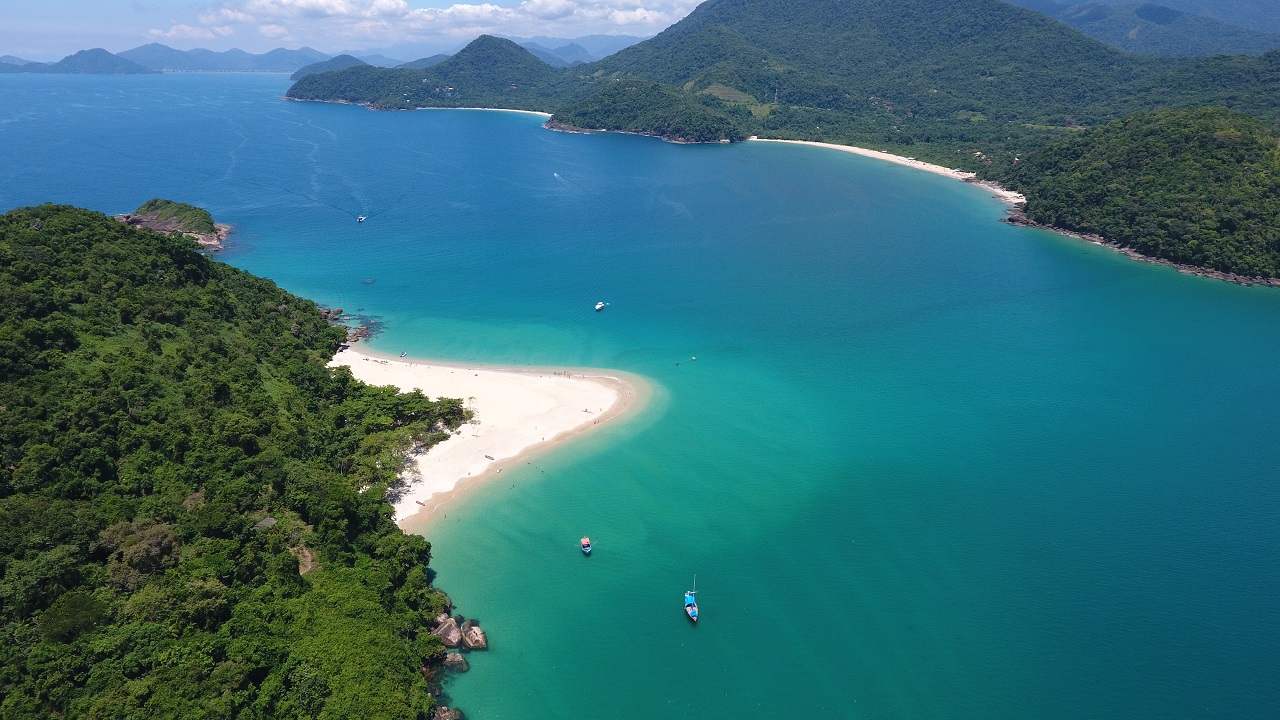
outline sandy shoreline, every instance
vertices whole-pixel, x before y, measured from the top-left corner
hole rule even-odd
[[[418,388],[431,398],[448,397],[461,398],[476,417],[448,439],[412,459],[412,466],[405,479],[409,485],[395,504],[395,521],[403,527],[416,524],[465,489],[534,453],[572,437],[600,427],[609,420],[642,407],[647,396],[642,380],[607,371],[543,368],[503,368],[381,356],[362,349],[348,349],[337,354],[330,366],[347,365],[357,379],[376,386],[393,385],[406,392]]]
[[[914,168],[935,174],[974,184],[990,191],[994,197],[1009,205],[1018,206],[1025,204],[1026,198],[1021,194],[986,181],[978,181],[975,174],[881,151],[852,146],[810,141],[771,139],[752,137],[747,141],[754,142],[765,142],[807,145],[847,152]]]

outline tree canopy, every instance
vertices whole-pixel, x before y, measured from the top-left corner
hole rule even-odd
[[[1240,274],[1273,277],[1280,273],[1280,132],[1256,119],[1220,108],[1143,113],[1071,136],[1029,156],[1008,174],[1007,182],[1027,194],[1026,215],[1037,222],[1103,236],[1153,257]]]
[[[345,333],[327,324],[313,303],[285,292],[271,282],[214,261],[184,237],[136,228],[87,210],[45,204],[0,215],[0,628],[0,715],[7,719],[69,716],[91,718],[426,717],[433,703],[421,668],[442,656],[443,646],[426,628],[447,602],[428,582],[429,543],[394,526],[386,493],[395,489],[407,449],[437,442],[467,417],[461,402],[363,385],[346,370],[325,367]]]

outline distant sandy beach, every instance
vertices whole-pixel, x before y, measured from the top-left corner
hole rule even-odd
[[[915,168],[928,172],[975,184],[990,191],[994,197],[1010,205],[1017,206],[1024,205],[1027,199],[1021,194],[988,182],[977,181],[975,174],[881,151],[851,146],[820,142],[771,139],[752,137],[749,141],[808,145],[848,152]]]
[[[418,108],[421,110],[479,110],[516,113],[533,115],[545,118],[550,118],[553,114],[540,111],[535,111],[518,109],[502,108],[458,107],[460,108]]]
[[[408,485],[395,505],[395,521],[403,527],[416,524],[478,479],[495,476],[531,454],[573,436],[595,429],[624,413],[643,407],[647,392],[641,380],[620,374],[572,368],[511,369],[381,356],[361,350],[349,349],[337,353],[330,366],[347,365],[357,379],[375,386],[393,385],[406,392],[417,388],[430,397],[460,398],[476,417],[448,439],[413,458],[413,465],[405,478]]]

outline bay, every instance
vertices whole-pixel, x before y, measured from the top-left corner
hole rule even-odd
[[[493,646],[446,688],[471,718],[620,717],[1264,718],[1280,715],[1280,491],[1278,484],[1280,293],[1180,275],[1078,241],[998,223],[1004,208],[976,187],[841,152],[781,145],[680,146],[632,136],[554,134],[534,115],[476,111],[370,112],[357,107],[283,102],[284,76],[176,75],[130,77],[0,76],[0,210],[49,201],[125,213],[153,196],[200,204],[237,229],[221,259],[275,280],[291,291],[380,321],[374,348],[420,357],[500,364],[618,368],[650,379],[655,397],[645,413],[505,472],[427,524],[439,585],[488,630]],[[703,619],[691,628],[679,606],[696,572]],[[584,532],[596,543],[590,559],[575,548]]]

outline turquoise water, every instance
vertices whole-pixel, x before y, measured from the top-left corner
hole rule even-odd
[[[447,688],[470,718],[829,717],[888,718],[1260,718],[1280,716],[1280,449],[1280,293],[1187,277],[1072,240],[997,223],[1004,209],[976,187],[843,153],[783,145],[677,146],[639,137],[549,133],[535,116],[487,112],[374,113],[355,107],[281,102],[282,76],[161,75],[136,78],[0,76],[0,210],[51,200],[124,213],[154,195],[201,204],[238,228],[224,259],[319,301],[381,320],[377,348],[426,358],[616,368],[648,377],[658,390],[648,412],[504,474],[426,526],[440,585],[487,628],[494,646]],[[695,572],[703,619],[692,628],[679,608]],[[596,543],[589,559],[575,545],[584,532]]]

